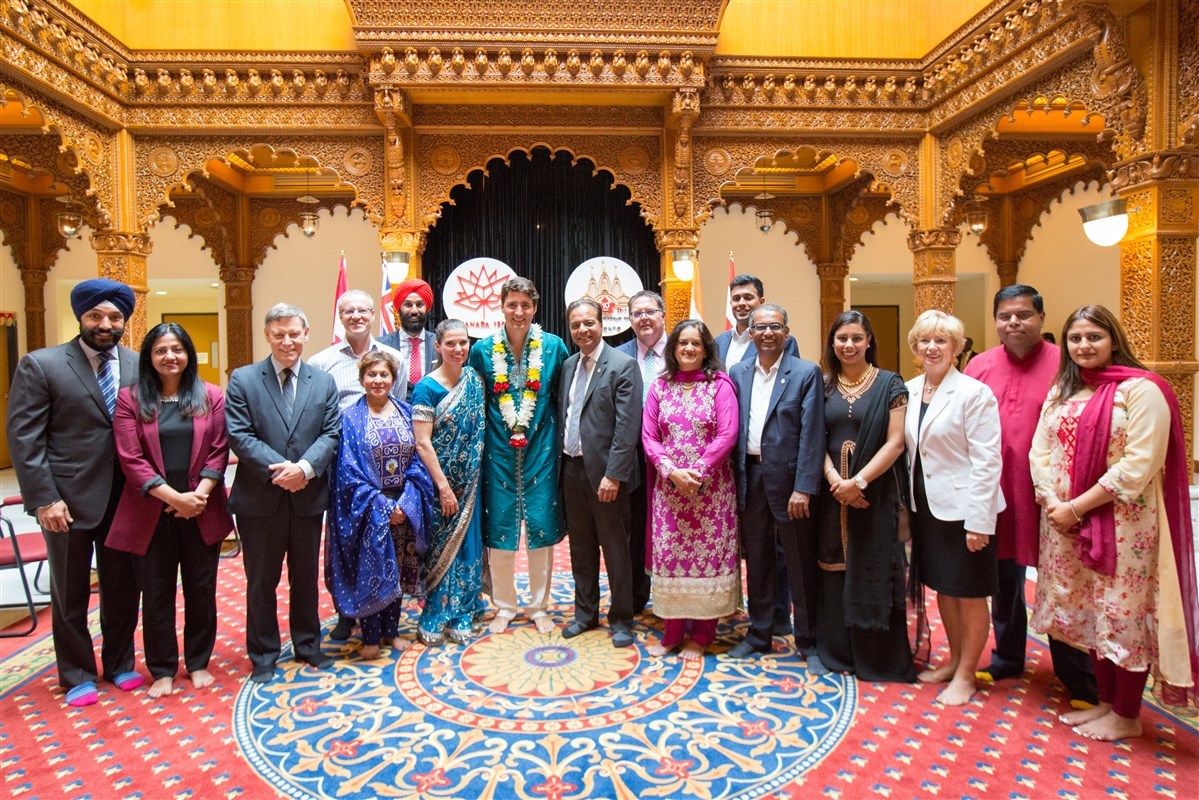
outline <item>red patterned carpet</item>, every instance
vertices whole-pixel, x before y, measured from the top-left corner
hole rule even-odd
[[[1199,798],[1199,727],[1147,705],[1144,738],[1111,746],[1079,740],[1054,720],[1063,703],[1042,642],[1031,639],[1025,678],[985,690],[961,710],[934,705],[935,687],[862,684],[836,676],[810,677],[782,638],[768,657],[737,662],[715,655],[691,669],[675,658],[651,659],[643,651],[648,629],[639,627],[639,648],[616,651],[599,631],[568,642],[555,635],[541,636],[525,625],[464,647],[419,648],[363,664],[352,640],[332,671],[318,672],[286,660],[283,678],[264,688],[246,683],[250,664],[242,653],[242,566],[237,558],[221,562],[221,630],[211,668],[219,683],[197,693],[183,677],[173,696],[152,702],[143,689],[128,695],[104,684],[98,706],[67,709],[53,672],[47,618],[35,637],[0,642],[0,761],[4,790],[14,798],[420,797],[621,798],[653,797],[883,798]],[[554,599],[560,619],[570,611],[569,567],[558,564]],[[721,627],[721,648],[737,640],[740,619]],[[945,645],[934,617],[934,644]]]

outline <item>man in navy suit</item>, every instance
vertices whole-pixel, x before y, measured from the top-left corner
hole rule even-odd
[[[664,369],[667,335],[664,329],[665,313],[663,297],[653,291],[643,290],[630,297],[629,314],[635,338],[616,348],[635,359],[641,375],[642,388],[641,399],[643,403],[650,387]],[[630,493],[631,524],[630,529],[630,556],[633,579],[634,614],[642,613],[648,602],[651,594],[651,578],[645,566],[646,554],[648,503],[648,489],[652,479],[652,468],[646,461],[643,446],[639,438],[637,445],[637,462],[646,467],[645,477]]]
[[[770,652],[772,644],[772,619],[777,587],[776,546],[781,544],[790,578],[791,593],[797,604],[795,637],[797,649],[808,658],[810,671],[821,670],[815,654],[817,585],[816,536],[812,500],[818,493],[825,448],[822,375],[817,365],[783,353],[789,333],[786,311],[774,304],[761,304],[750,314],[750,327],[756,348],[756,358],[739,362],[729,372],[738,392],[740,416],[738,443],[734,453],[743,550],[747,567],[749,632],[728,654],[740,659],[754,652]]]
[[[329,497],[329,472],[334,463],[340,435],[340,416],[337,385],[329,374],[300,361],[310,330],[302,310],[282,302],[266,312],[265,333],[272,354],[262,361],[233,371],[227,391],[226,416],[230,445],[240,461],[229,498],[229,510],[236,515],[243,542],[247,588],[247,642],[254,683],[269,683],[274,677],[281,648],[275,595],[286,558],[290,585],[290,625],[295,657],[321,670],[333,662],[322,653],[318,600],[321,523]]]

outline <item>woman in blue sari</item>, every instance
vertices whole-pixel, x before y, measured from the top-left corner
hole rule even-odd
[[[442,362],[439,368],[423,378],[412,390],[413,427],[419,456],[431,476],[440,501],[432,506],[432,531],[426,559],[426,599],[418,627],[418,636],[424,644],[439,644],[447,638],[461,645],[473,637],[475,617],[482,612],[482,511],[480,505],[480,475],[486,427],[484,389],[476,370],[464,366],[470,351],[470,341],[465,323],[452,318],[437,325],[435,346]]]
[[[381,351],[370,351],[359,360],[359,377],[366,395],[344,412],[336,471],[332,475],[326,554],[326,580],[338,612],[361,620],[362,660],[378,659],[383,638],[399,653],[413,643],[399,636],[398,625],[404,592],[414,596],[421,592],[421,565],[431,527],[431,509],[435,495],[429,475],[417,455],[409,405],[390,396],[399,369],[394,357]]]

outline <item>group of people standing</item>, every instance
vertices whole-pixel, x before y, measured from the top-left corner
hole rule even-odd
[[[198,378],[195,345],[178,324],[155,325],[136,354],[117,345],[135,301],[128,286],[103,279],[85,281],[71,293],[81,336],[22,358],[14,382],[7,429],[25,504],[45,531],[51,562],[54,639],[60,679],[70,705],[96,703],[98,676],[85,620],[92,550],[100,572],[103,677],[126,691],[141,685],[132,650],[140,587],[151,696],[168,694],[177,670],[174,587],[181,573],[185,603],[184,664],[196,688],[214,682],[207,668],[215,639],[218,549],[236,517],[244,548],[247,647],[255,683],[274,680],[281,651],[276,592],[286,560],[290,584],[290,625],[295,658],[319,669],[333,661],[322,651],[317,586],[325,520],[325,581],[340,616],[331,638],[344,639],[359,625],[364,660],[421,643],[466,642],[484,625],[501,634],[522,611],[545,636],[558,629],[550,613],[553,547],[569,534],[576,607],[559,635],[572,639],[600,626],[600,555],[609,575],[611,644],[635,644],[634,619],[650,602],[664,629],[647,653],[699,659],[715,640],[717,622],[741,606],[744,558],[749,626],[728,657],[772,651],[774,634],[791,634],[811,673],[846,672],[865,680],[944,683],[939,702],[961,706],[973,696],[977,677],[999,681],[1024,671],[1024,569],[1039,568],[1033,628],[1049,634],[1054,667],[1077,707],[1061,719],[1085,737],[1112,740],[1139,734],[1139,697],[1152,668],[1174,702],[1187,700],[1199,667],[1194,561],[1186,496],[1188,462],[1177,403],[1169,385],[1138,363],[1116,318],[1101,306],[1083,306],[1067,318],[1060,349],[1042,340],[1043,303],[1031,286],[1006,287],[994,299],[999,346],[971,359],[964,375],[955,366],[966,342],[961,321],[938,311],[924,312],[907,337],[923,373],[909,382],[879,367],[871,321],[856,310],[841,313],[828,331],[820,366],[800,358],[785,309],[766,301],[761,280],[744,274],[733,281],[735,329],[715,339],[701,320],[684,320],[666,334],[663,298],[648,290],[629,298],[634,339],[617,348],[603,342],[603,310],[588,298],[569,304],[566,322],[577,353],[535,323],[539,294],[528,279],[512,278],[501,287],[502,329],[472,345],[463,322],[451,318],[426,331],[433,289],[418,279],[397,287],[401,332],[373,338],[374,301],[364,292],[348,291],[337,301],[346,339],[303,361],[309,326],[301,309],[279,303],[264,318],[270,357],[234,371],[226,393]],[[925,585],[936,592],[951,658],[917,673],[929,644],[922,600]],[[528,603],[518,601],[515,563],[522,541],[528,557]],[[414,636],[399,627],[404,596],[423,602]],[[989,667],[977,669],[994,620],[996,647]],[[239,462],[228,499],[223,478],[231,451]],[[913,600],[918,609],[914,645],[906,613]],[[496,608],[488,624],[485,592]]]

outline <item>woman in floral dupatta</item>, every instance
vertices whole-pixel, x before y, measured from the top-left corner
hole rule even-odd
[[[389,396],[397,374],[397,363],[391,355],[380,351],[367,352],[359,362],[359,375],[367,394],[344,412],[337,461],[330,492],[325,579],[339,613],[360,619],[363,635],[361,657],[366,660],[378,659],[383,638],[398,652],[412,644],[399,636],[398,625],[404,592],[414,596],[421,591],[421,562],[430,529],[433,488],[427,471],[416,455],[409,405]]]
[[[420,458],[430,472],[440,500],[433,506],[432,532],[426,560],[426,597],[418,628],[418,636],[424,644],[440,644],[446,637],[460,644],[471,639],[475,617],[482,611],[482,511],[480,507],[480,475],[486,425],[483,383],[474,369],[464,367],[471,346],[466,326],[461,320],[449,319],[437,325],[435,345],[442,365],[419,382],[413,390],[413,426]]]

